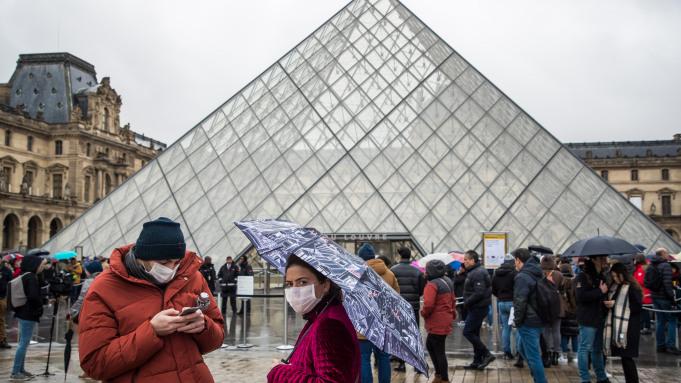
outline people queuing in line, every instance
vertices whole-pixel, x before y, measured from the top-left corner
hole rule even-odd
[[[561,348],[562,354],[558,361],[568,363],[573,361],[578,351],[578,343],[579,327],[576,316],[576,303],[574,278],[573,269],[568,258],[568,261],[561,260],[560,271],[562,275],[562,282],[559,286],[559,291],[561,298],[563,310],[562,312],[560,329],[561,337]]]
[[[562,275],[557,269],[555,258],[553,255],[545,255],[540,262],[540,266],[544,274],[545,283],[551,288],[555,290],[558,294],[554,294],[554,299],[550,305],[559,307],[559,313],[556,318],[552,318],[545,326],[542,334],[545,344],[545,351],[543,357],[543,364],[545,368],[558,365],[558,361],[561,350],[561,336],[560,332],[561,324],[561,318],[564,314],[565,309],[559,293],[559,286],[562,284]]]
[[[426,264],[426,277],[428,281],[423,294],[423,307],[420,314],[424,317],[427,335],[426,346],[435,370],[432,383],[449,383],[448,363],[445,348],[446,339],[452,330],[452,323],[456,317],[455,307],[457,302],[452,281],[445,274],[446,266],[441,260],[432,260]]]
[[[215,268],[212,262],[212,258],[210,256],[206,256],[203,258],[203,262],[199,270],[203,276],[206,281],[213,296],[217,298],[217,292],[216,287],[217,277],[216,273]]]
[[[248,256],[244,255],[239,258],[239,267],[238,276],[253,276],[254,274],[252,266],[249,263]],[[242,299],[241,307],[237,314],[240,315],[244,314],[245,311],[249,315],[251,311],[251,299]]]
[[[13,279],[12,274],[14,273],[10,263],[11,258],[7,257],[0,258],[0,349],[10,349],[11,347],[8,342],[7,337],[5,320],[7,311],[7,294],[9,282]]]
[[[491,284],[491,279],[486,269],[481,266],[479,255],[473,250],[467,250],[464,256],[464,263],[467,273],[463,294],[466,313],[465,325],[463,332],[464,337],[470,342],[474,350],[474,357],[472,363],[466,366],[465,369],[476,370],[483,370],[492,362],[496,359],[491,353],[480,337],[480,331],[484,320],[488,313],[488,307],[491,302],[492,291]]]
[[[650,290],[644,287],[645,272],[648,264],[644,253],[640,253],[635,256],[634,262],[635,266],[634,272],[633,274],[638,284],[642,289],[643,297],[642,304],[652,308],[653,302]],[[649,335],[653,334],[651,316],[651,312],[647,310],[643,310],[641,313],[641,335]]]
[[[389,383],[391,380],[391,374],[390,355],[379,348],[370,341],[361,333],[357,333],[361,355],[361,383],[373,383],[373,370],[371,364],[371,355],[373,354],[376,360],[378,368],[378,383]],[[391,287],[399,293],[400,289],[397,279],[394,274],[386,265],[382,260],[376,258],[375,249],[371,244],[365,242],[358,250],[357,255],[370,267]]]
[[[644,286],[650,290],[653,306],[656,311],[656,336],[657,352],[662,353],[668,353],[674,355],[681,355],[681,351],[676,347],[677,329],[677,314],[667,312],[672,311],[676,304],[676,299],[675,288],[673,282],[673,269],[669,262],[670,258],[667,249],[661,248],[656,250],[654,256],[645,272],[644,279]]]
[[[237,300],[236,296],[237,288],[237,278],[239,274],[239,267],[233,262],[233,258],[231,256],[227,256],[224,264],[220,268],[217,276],[221,291],[220,292],[222,296],[221,311],[223,317],[226,316],[226,306],[229,299],[232,315],[237,315]]]
[[[400,247],[397,251],[400,257],[400,261],[390,269],[397,279],[400,294],[412,307],[417,325],[420,325],[420,300],[423,295],[425,286],[425,279],[423,274],[416,268],[411,265],[411,250],[406,247]],[[398,364],[395,368],[395,371],[402,372],[406,371],[406,367],[404,361],[398,359]]]

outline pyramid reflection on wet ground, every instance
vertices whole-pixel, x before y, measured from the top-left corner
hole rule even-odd
[[[423,248],[440,250],[479,248],[482,231],[509,231],[510,248],[539,243],[560,251],[578,239],[597,235],[613,235],[650,247],[663,246],[679,252],[679,245],[592,171],[397,0],[355,0],[349,4],[160,155],[46,244],[51,251],[83,245],[85,255],[109,255],[114,246],[135,241],[144,221],[164,215],[181,222],[190,249],[217,258],[240,253],[249,243],[231,222],[248,218],[284,218],[330,233],[408,233]]]

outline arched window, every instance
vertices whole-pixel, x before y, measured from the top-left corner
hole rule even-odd
[[[109,131],[110,129],[110,113],[107,107],[104,110],[104,117],[102,130]]]
[[[5,132],[5,146],[11,146],[11,132],[8,128]]]
[[[3,232],[2,249],[13,249],[18,246],[19,232],[19,220],[17,216],[13,214],[8,214],[5,218],[3,222]]]
[[[91,145],[90,143],[86,143],[86,156],[90,157],[91,155]]]
[[[89,176],[85,176],[84,179],[84,187],[83,198],[84,202],[90,202],[90,197],[91,181],[91,177]]]
[[[38,216],[32,216],[28,223],[28,228],[27,245],[29,249],[38,247],[41,243],[42,239],[42,222]]]
[[[33,149],[33,136],[28,136],[27,139],[27,149],[28,151],[32,151]]]
[[[50,232],[49,234],[51,239],[54,235],[55,235],[62,229],[63,225],[60,219],[58,218],[53,218],[50,223]]]
[[[60,140],[56,140],[55,143],[55,155],[62,155],[63,153],[63,142]]]
[[[107,195],[111,192],[112,186],[112,182],[111,178],[109,174],[106,174],[105,177],[105,194]]]

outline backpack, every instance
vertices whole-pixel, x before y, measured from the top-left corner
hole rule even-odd
[[[540,279],[542,280],[537,281],[535,289],[535,295],[537,306],[537,314],[544,324],[551,324],[560,318],[560,301],[561,297],[557,287],[545,278]]]
[[[11,308],[18,308],[26,305],[27,301],[27,297],[25,293],[23,283],[23,279],[24,273],[13,279],[9,283],[10,289],[10,293],[8,297]]]
[[[652,292],[659,292],[663,290],[663,278],[661,274],[656,265],[652,265],[646,269],[644,276],[644,286]]]

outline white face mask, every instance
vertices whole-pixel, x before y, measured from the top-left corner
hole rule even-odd
[[[158,283],[164,284],[170,282],[174,277],[179,267],[179,263],[175,268],[170,268],[159,263],[154,262],[152,268],[148,272]]]
[[[285,290],[285,296],[287,301],[296,312],[300,314],[305,314],[312,310],[321,300],[321,298],[317,298],[315,294],[315,284],[311,284],[300,287],[290,287]]]

